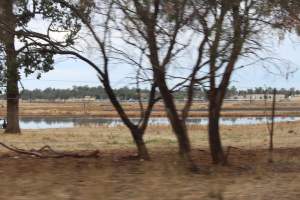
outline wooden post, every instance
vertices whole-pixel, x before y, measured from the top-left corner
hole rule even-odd
[[[269,151],[270,155],[269,160],[269,162],[273,162],[273,147],[274,147],[273,143],[274,127],[275,112],[276,100],[276,94],[277,92],[275,88],[273,91],[273,97],[272,110],[271,123],[271,127],[269,132],[270,136]]]
[[[84,100],[83,103],[83,111],[85,116],[87,113],[86,108],[86,104]]]

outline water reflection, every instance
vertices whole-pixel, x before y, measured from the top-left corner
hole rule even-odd
[[[23,117],[20,124],[21,128],[26,129],[33,129],[56,128],[65,128],[80,127],[84,126],[89,127],[95,127],[105,125],[112,127],[119,125],[122,125],[122,121],[117,118],[107,118],[85,117],[87,118],[79,117],[75,118],[55,117]],[[269,119],[265,117],[225,117],[220,119],[220,124],[225,125],[250,125],[266,123]],[[199,118],[188,118],[188,124],[193,125],[208,125],[208,119],[204,117]],[[168,118],[151,118],[149,122],[150,125],[168,125],[169,123]],[[300,121],[300,117],[276,117],[274,122],[283,122]],[[133,119],[134,122],[137,123],[139,119]]]

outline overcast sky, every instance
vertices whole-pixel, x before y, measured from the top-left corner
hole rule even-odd
[[[270,56],[281,59],[282,63],[278,63],[282,72],[281,76],[276,68],[272,67],[270,63],[268,65],[269,69],[276,74],[270,74],[263,66],[266,64],[262,62],[258,62],[253,65],[245,67],[235,72],[234,76],[233,76],[231,85],[233,85],[240,89],[243,89],[257,87],[265,87],[288,88],[294,87],[300,90],[300,38],[293,36],[288,36],[283,40],[279,42],[277,39],[274,39]],[[89,66],[82,62],[71,59],[66,59],[59,58],[56,63],[54,70],[42,75],[41,80],[36,80],[35,76],[23,77],[22,82],[26,89],[33,89],[38,88],[43,89],[48,87],[61,88],[70,88],[75,85],[78,86],[82,85],[95,86],[99,86],[100,84],[94,71]],[[111,72],[111,76],[114,87],[133,86],[128,84],[131,82],[123,77],[131,76],[132,72],[128,67],[122,66],[114,68]],[[292,70],[299,69],[287,78],[284,74],[288,69]],[[240,65],[247,62],[241,59]]]

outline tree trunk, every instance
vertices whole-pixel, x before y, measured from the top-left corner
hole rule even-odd
[[[15,49],[15,35],[9,31],[4,34],[5,38],[2,38],[5,48],[6,57],[7,73],[7,92],[6,90],[7,98],[7,127],[4,133],[20,133],[19,120],[19,95],[18,84],[19,76],[17,60],[17,53]],[[15,17],[13,13],[13,6],[14,2],[10,0],[3,3],[4,12],[4,16],[8,25],[10,30],[15,30],[16,25],[16,21]]]
[[[131,132],[135,143],[137,147],[138,153],[139,158],[146,160],[150,160],[150,156],[147,149],[146,145],[144,141],[142,132],[138,130],[132,130]]]
[[[133,124],[121,105],[109,83],[110,83],[109,79],[108,78],[102,81],[105,90],[110,100],[110,101],[118,113],[121,119],[126,126],[131,132],[133,138],[137,148],[138,154],[139,157],[145,160],[150,160],[150,157],[148,151],[144,142],[143,137],[145,130],[145,129],[142,130],[138,127]]]
[[[209,132],[209,141],[212,159],[214,164],[223,164],[225,160],[224,154],[222,146],[219,128],[220,110],[221,112],[220,105],[216,104],[216,99],[214,98],[210,100],[209,111],[209,122],[208,126]]]
[[[164,78],[159,71],[155,70],[154,70],[156,78],[156,82],[158,86],[165,106],[167,115],[168,118],[172,127],[172,129],[176,136],[178,141],[180,155],[189,159],[190,159],[190,154],[189,156],[191,149],[190,142],[187,131],[186,125],[184,121],[182,120],[178,114],[174,100],[172,93],[169,90],[166,83]]]
[[[179,145],[179,151],[180,155],[189,157],[189,154],[191,150],[190,141],[188,135],[187,130],[183,122],[179,119],[171,119],[173,120],[171,123],[173,130],[175,133],[177,137]]]
[[[190,154],[191,148],[186,126],[185,121],[182,120],[177,111],[177,110],[172,93],[169,89],[166,80],[166,67],[169,62],[166,56],[161,65],[158,53],[159,49],[157,45],[156,31],[155,29],[156,21],[149,20],[146,24],[147,33],[148,39],[147,37],[147,42],[149,46],[150,54],[150,60],[152,67],[153,72],[154,80],[156,84],[159,89],[162,99],[164,103],[165,109],[173,131],[177,138],[179,147],[179,151],[180,155],[184,157],[185,159],[190,160]]]
[[[7,92],[6,90],[7,96],[7,127],[5,131],[5,133],[20,133],[19,120],[19,97],[18,80],[18,76],[19,78],[17,63],[16,65],[15,51],[13,43],[11,43],[7,49],[7,68],[8,66],[7,73]]]

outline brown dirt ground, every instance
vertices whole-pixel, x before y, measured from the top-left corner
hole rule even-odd
[[[200,173],[193,173],[184,168],[173,152],[157,152],[152,155],[154,160],[147,162],[124,159],[130,152],[104,153],[100,159],[49,159],[43,160],[31,158],[0,158],[0,199],[42,200],[43,199],[79,199],[134,199],[141,200],[160,199],[164,200],[183,199],[189,200],[210,199],[228,199],[246,200],[250,199],[267,200],[272,199],[276,200],[287,199],[298,200],[300,196],[300,168],[299,149],[277,149],[274,154],[274,163],[266,163],[266,151],[262,150],[258,151],[233,150],[230,159],[230,165],[226,167],[214,167],[209,164],[209,155],[205,151],[193,150],[194,157],[198,158],[197,162],[200,163]]]
[[[112,128],[107,127],[66,129],[27,130],[21,135],[0,135],[0,141],[8,144],[27,149],[39,148],[45,145],[50,145],[55,149],[62,151],[80,151],[99,149],[101,153],[100,158],[94,159],[41,159],[13,154],[1,148],[0,165],[0,199],[25,200],[38,200],[55,199],[59,200],[72,199],[76,200],[91,199],[119,200],[123,199],[144,200],[152,199],[171,200],[197,200],[204,199],[211,200],[216,199],[235,200],[282,200],[287,199],[296,200],[300,199],[300,122],[276,124],[275,133],[275,149],[272,163],[267,162],[269,155],[266,149],[268,145],[268,137],[266,125],[248,126],[222,126],[222,136],[225,149],[229,146],[234,146],[229,155],[229,165],[225,167],[212,166],[207,145],[206,127],[198,126],[189,127],[191,140],[193,145],[193,157],[200,169],[199,173],[194,173],[188,170],[178,158],[176,140],[169,127],[159,126],[150,126],[146,135],[146,141],[151,153],[152,161],[148,162],[129,158],[134,154],[134,147],[127,129],[121,126]]]

